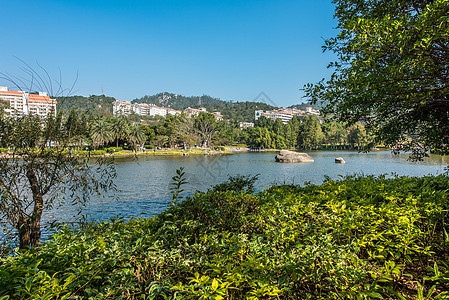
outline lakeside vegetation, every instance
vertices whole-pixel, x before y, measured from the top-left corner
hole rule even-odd
[[[114,147],[118,149],[131,150],[135,152],[145,149],[151,150],[158,147],[189,150],[195,147],[214,148],[222,146],[232,146],[245,145],[251,148],[276,149],[304,149],[333,148],[359,149],[374,146],[374,138],[360,122],[348,127],[343,123],[311,116],[307,116],[298,119],[295,117],[285,125],[280,119],[275,121],[262,117],[255,121],[254,127],[240,129],[238,122],[228,122],[221,120],[216,120],[212,115],[205,113],[190,117],[183,114],[164,118],[154,118],[147,120],[134,120],[134,116],[122,117],[89,116],[72,110],[66,117],[60,112],[65,128],[70,131],[71,147],[79,153],[84,150],[108,151]],[[2,147],[6,148],[9,146],[3,143]]]
[[[95,165],[67,152],[73,149],[94,149],[114,152],[125,147],[137,152],[140,145],[173,147],[181,144],[187,149],[197,145],[205,147],[241,143],[257,148],[295,148],[314,149],[324,144],[337,147],[367,147],[377,140],[421,153],[431,149],[440,149],[443,154],[449,154],[448,91],[448,72],[449,2],[445,0],[427,1],[378,1],[334,0],[340,33],[337,37],[325,41],[325,49],[336,52],[339,61],[330,64],[335,70],[330,79],[304,88],[307,95],[337,117],[341,122],[308,117],[285,124],[278,120],[259,119],[254,128],[240,129],[235,124],[217,121],[211,115],[201,114],[195,118],[180,116],[140,121],[135,115],[128,118],[117,118],[101,113],[102,104],[95,106],[95,113],[85,115],[72,110],[68,116],[49,116],[44,123],[37,117],[3,118],[0,111],[0,145],[14,155],[0,155],[0,213],[17,231],[20,249],[0,255],[0,299],[268,299],[449,299],[449,177],[444,175],[418,178],[402,177],[349,177],[338,180],[327,180],[321,185],[288,185],[274,186],[254,194],[253,184],[257,177],[238,176],[182,201],[183,169],[179,169],[172,181],[173,200],[166,211],[153,218],[125,220],[118,217],[102,223],[79,223],[79,228],[57,223],[52,240],[41,243],[40,219],[46,210],[66,201],[81,207],[92,193],[115,189],[113,163],[109,161]]]
[[[295,299],[361,299],[365,298],[426,299],[443,299],[449,295],[449,241],[446,224],[449,210],[449,178],[445,176],[420,178],[351,177],[335,181],[329,180],[320,186],[274,186],[260,193],[251,194],[251,178],[236,178],[173,206],[165,212],[153,218],[124,221],[120,217],[107,222],[87,224],[78,229],[61,226],[53,238],[36,249],[20,251],[14,257],[0,258],[0,295],[17,299],[39,298],[44,299],[90,298],[159,299],[169,298],[182,299],[259,299],[272,298]]]

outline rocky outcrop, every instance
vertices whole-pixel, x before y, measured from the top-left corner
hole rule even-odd
[[[292,151],[286,150],[281,150],[279,154],[275,156],[275,158],[277,162],[290,163],[299,163],[314,162],[314,160],[312,157],[305,153],[300,153]]]
[[[335,158],[335,163],[337,163],[344,164],[345,162],[343,158],[341,157],[337,157],[339,158]]]

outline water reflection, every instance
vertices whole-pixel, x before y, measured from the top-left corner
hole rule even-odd
[[[315,163],[293,164],[276,163],[274,159],[275,153],[245,153],[219,156],[153,157],[142,157],[137,160],[130,158],[116,159],[117,176],[116,183],[120,191],[115,195],[96,196],[84,207],[83,213],[89,221],[103,221],[119,214],[126,218],[154,216],[164,210],[171,199],[171,195],[168,188],[177,168],[184,167],[187,177],[188,184],[185,188],[184,196],[191,195],[197,191],[205,191],[211,186],[224,181],[228,175],[253,175],[260,174],[256,187],[259,191],[275,183],[302,184],[307,181],[317,185],[323,182],[325,174],[335,180],[341,175],[363,174],[367,175],[392,174],[414,176],[421,176],[431,174],[437,175],[444,172],[444,167],[449,164],[449,158],[436,155],[432,155],[421,162],[408,161],[408,154],[394,155],[389,152],[374,152],[368,153],[323,151],[307,152],[315,159]],[[73,221],[77,212],[75,208],[66,205],[48,212],[45,216],[45,221]],[[334,158],[342,156],[347,164],[334,164]]]

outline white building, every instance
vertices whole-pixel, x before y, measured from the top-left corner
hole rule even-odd
[[[118,101],[118,100],[113,103],[113,114],[114,116],[125,115],[130,115],[133,110],[133,108],[131,102],[127,101]]]
[[[255,120],[257,120],[262,116],[273,120],[274,121],[277,119],[281,119],[285,125],[287,123],[295,116],[300,117],[307,115],[319,115],[320,113],[319,111],[314,109],[310,107],[306,107],[306,111],[292,108],[281,108],[277,110],[268,111],[256,110],[255,113]]]
[[[24,92],[25,91],[9,91],[7,87],[2,86],[0,89],[0,99],[5,101],[9,104],[9,108],[5,110],[10,116],[15,117],[19,117],[25,115],[36,115],[45,118],[48,114],[52,114],[56,117],[56,107],[57,101],[49,97],[46,92],[38,92],[37,94]]]
[[[252,122],[240,122],[239,125],[240,129],[246,129],[244,128],[254,127],[254,123]]]
[[[140,103],[133,104],[128,101],[115,101],[113,104],[113,113],[115,116],[122,115],[129,115],[133,112],[141,116],[161,116],[165,117],[168,115],[172,115],[181,114],[181,111],[176,110],[169,108],[159,107],[153,104],[138,104]]]
[[[223,117],[220,112],[207,112],[206,108],[202,107],[201,107],[198,109],[189,107],[185,109],[184,112],[187,116],[197,116],[200,112],[211,114],[217,119],[215,120],[223,120]]]

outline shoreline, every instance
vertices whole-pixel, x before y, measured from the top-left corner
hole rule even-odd
[[[224,155],[240,153],[263,152],[278,152],[283,149],[264,149],[256,150],[246,147],[224,146],[219,146],[226,150],[214,150],[210,149],[194,148],[187,150],[169,148],[165,148],[155,151],[146,149],[146,151],[134,152],[131,150],[123,150],[112,153],[95,154],[96,151],[104,151],[102,150],[98,150],[86,151],[82,150],[78,151],[74,151],[73,155],[81,157],[110,157],[110,156],[119,158],[122,157],[145,156],[187,156],[194,155],[192,156],[203,155]],[[359,151],[355,149],[343,149],[322,148],[311,150],[299,149],[285,149],[298,152],[321,151],[333,151],[337,152],[342,151]],[[388,148],[378,147],[370,150],[371,151],[385,151],[390,149]],[[7,152],[0,153],[0,157],[5,157],[10,158],[11,153]]]

